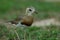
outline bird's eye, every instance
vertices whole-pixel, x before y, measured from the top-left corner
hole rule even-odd
[[[29,11],[32,11],[30,8]]]

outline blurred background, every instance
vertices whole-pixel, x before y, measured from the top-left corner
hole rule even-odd
[[[39,16],[39,19],[44,19],[53,17],[57,17],[57,19],[60,15],[60,2],[56,2],[55,0],[50,1],[52,0],[47,1],[49,0],[0,0],[0,18],[4,18],[8,19],[15,18],[17,16],[25,13],[25,9],[30,6],[31,6],[35,7],[39,14],[37,16],[35,15],[38,19]],[[59,0],[57,0],[57,1],[58,1]],[[54,1],[54,2],[53,3],[53,1]]]
[[[23,15],[25,13],[25,9],[28,7],[32,6],[35,7],[38,12],[37,16],[36,14],[34,15],[36,19],[41,20],[49,18],[55,18],[59,20],[60,18],[60,1],[58,0],[0,0],[0,20],[10,20],[15,18],[20,15]],[[12,28],[8,30],[5,25],[1,24],[3,25],[0,25],[0,40],[60,40],[60,36],[58,36],[56,35],[59,34],[60,35],[60,31],[56,29],[58,28],[56,28],[57,26],[50,25],[52,26],[46,27],[48,28],[43,30],[42,28],[32,27],[24,29],[18,28],[14,29]],[[14,30],[16,30],[18,34],[17,36]],[[26,36],[24,39],[24,34],[26,32],[25,36],[26,34]],[[9,26],[9,25],[8,24],[8,26]],[[25,29],[25,32],[24,31]],[[49,30],[49,31],[48,32],[48,30]],[[18,35],[19,35],[19,36],[18,37]]]

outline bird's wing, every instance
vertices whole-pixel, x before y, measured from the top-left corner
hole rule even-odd
[[[25,15],[21,15],[19,16],[14,19],[14,20],[18,21],[22,20]]]
[[[20,22],[23,18],[23,16],[19,16],[14,19],[7,22],[13,24],[18,24],[18,22]]]

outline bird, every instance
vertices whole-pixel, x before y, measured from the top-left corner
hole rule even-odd
[[[16,18],[13,20],[9,21],[9,23],[17,26],[22,26],[20,25],[27,26],[31,26],[34,20],[33,14],[37,14],[38,13],[34,7],[29,7],[25,9],[27,10],[26,11],[24,15],[25,16],[20,16]]]

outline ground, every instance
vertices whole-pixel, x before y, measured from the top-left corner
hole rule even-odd
[[[41,19],[44,24],[43,20],[51,19],[52,18],[56,18],[54,19],[60,20],[60,8],[59,10],[60,6],[60,2],[42,2],[44,1],[40,2],[40,0],[35,0],[37,1],[33,0],[9,0],[11,1],[5,0],[0,0],[0,5],[1,3],[0,8],[0,40],[60,40],[60,26],[53,25],[47,26],[43,26],[47,28],[44,29],[41,27],[34,26],[32,27],[33,26],[24,28],[18,27],[16,27],[5,22],[11,20],[15,18],[20,15],[23,15],[25,12],[26,7],[32,6],[35,7],[38,12],[38,14],[37,15],[33,15],[35,19],[36,20],[40,20],[38,22],[41,22]],[[49,24],[49,21],[48,22]],[[55,20],[55,22],[56,22],[56,21]],[[58,22],[59,22],[60,21],[58,21]],[[40,24],[41,24],[42,23],[40,23]]]

